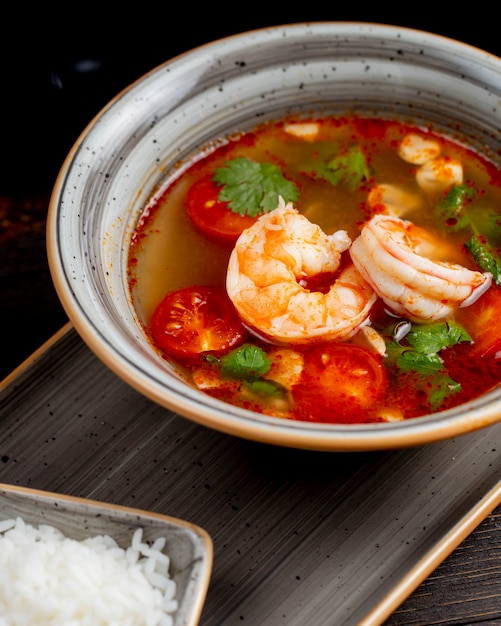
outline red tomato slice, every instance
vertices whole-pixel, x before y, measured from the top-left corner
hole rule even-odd
[[[328,422],[356,422],[367,421],[367,414],[376,402],[383,397],[387,386],[386,370],[380,357],[359,346],[347,344],[330,344],[316,347],[304,353],[305,361],[302,377],[299,384],[293,390],[294,399],[300,411],[305,412],[315,421]]]
[[[225,291],[218,287],[188,287],[167,294],[154,311],[150,325],[152,337],[157,346],[167,354],[176,357],[193,357],[202,353],[223,353],[240,344],[246,336],[247,332]]]
[[[209,174],[194,183],[188,192],[186,202],[187,213],[197,228],[205,235],[229,242],[234,243],[243,230],[255,223],[256,218],[233,213],[228,207],[228,203],[218,201],[219,188]]]
[[[501,288],[494,285],[472,305],[464,310],[468,318],[465,322],[465,327],[471,336],[474,342],[470,355],[474,357],[488,357],[501,358]]]

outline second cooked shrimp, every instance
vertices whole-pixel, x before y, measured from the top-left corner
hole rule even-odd
[[[491,274],[468,269],[458,264],[430,258],[422,253],[421,246],[430,250],[429,233],[409,222],[396,217],[378,214],[365,224],[359,236],[353,243],[350,249],[350,254],[355,265],[385,303],[396,312],[416,321],[431,321],[444,318],[456,308],[471,304],[491,286],[492,278]]]
[[[241,317],[248,325],[270,340],[302,343],[317,339],[344,339],[352,335],[368,318],[370,310],[376,299],[376,294],[351,262],[339,274],[327,293],[309,290],[300,284],[300,280],[326,272],[335,272],[340,268],[341,256],[351,245],[351,241],[345,230],[328,235],[302,215],[289,202],[286,206],[282,199],[277,209],[260,217],[255,224],[241,234],[230,257],[227,274],[227,291]]]

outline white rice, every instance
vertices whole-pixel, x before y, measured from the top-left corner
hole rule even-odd
[[[165,538],[159,538],[150,546],[142,541],[142,528],[135,530],[128,549],[123,549],[108,535],[97,536],[80,541],[67,538],[57,529],[49,525],[31,526],[20,517],[0,522],[0,626],[172,626],[174,614],[178,607],[175,582],[169,575],[170,558],[162,551],[165,544]]]

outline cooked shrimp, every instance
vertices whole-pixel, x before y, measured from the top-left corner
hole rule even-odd
[[[367,199],[367,205],[371,212],[383,213],[399,217],[418,208],[422,201],[418,194],[412,194],[394,185],[384,183],[376,185],[370,189]]]
[[[463,181],[463,170],[462,163],[458,160],[446,157],[441,157],[428,161],[420,166],[416,172],[416,179],[420,187],[427,193],[439,193],[449,188],[454,185],[460,185]]]
[[[430,321],[444,318],[456,308],[470,305],[480,297],[491,285],[492,277],[489,273],[483,273],[465,268],[459,264],[433,260],[418,253],[422,238],[423,229],[399,218],[378,214],[373,217],[362,229],[360,236],[354,241],[350,249],[350,255],[356,267],[377,293],[390,308],[414,321]]]
[[[398,151],[399,156],[408,163],[421,165],[439,156],[441,150],[440,145],[435,139],[431,139],[415,133],[409,133],[404,137],[399,146]]]
[[[335,272],[340,268],[341,254],[349,248],[351,240],[344,230],[328,235],[302,215],[290,203],[285,205],[282,198],[277,209],[260,217],[255,224],[241,234],[230,257],[227,275],[227,292],[243,320],[253,329],[271,340],[303,343],[315,339],[343,339],[349,337],[367,320],[370,310],[376,299],[374,291],[366,282],[352,263],[340,271],[339,275],[327,293],[310,291],[300,284],[300,280],[325,272]]]

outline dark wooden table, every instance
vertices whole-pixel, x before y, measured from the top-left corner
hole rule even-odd
[[[105,52],[97,45],[93,55],[86,46],[69,48],[68,56],[58,60],[54,55],[54,46],[37,61],[33,56],[29,72],[25,67],[10,67],[8,73],[16,96],[8,105],[7,149],[3,148],[2,163],[3,173],[0,179],[0,318],[3,335],[0,378],[4,377],[66,323],[67,319],[53,288],[46,259],[45,224],[51,188],[61,162],[72,143],[89,119],[116,93],[145,71],[177,53],[212,38],[206,33],[162,46],[157,38],[149,53],[135,56],[129,47],[121,57],[116,48],[118,41],[111,42]],[[385,623],[389,626],[408,624],[501,624],[501,506],[498,506],[474,531],[417,589]],[[499,54],[501,40],[488,40],[475,24],[469,24],[469,11],[462,32],[445,23],[435,29],[423,23],[407,24],[461,39]],[[304,15],[291,18],[249,22],[237,30],[263,26],[267,24],[305,20]],[[354,16],[342,18],[399,23],[394,20]],[[214,37],[232,33],[219,26],[211,32]],[[306,19],[318,19],[314,15]]]

